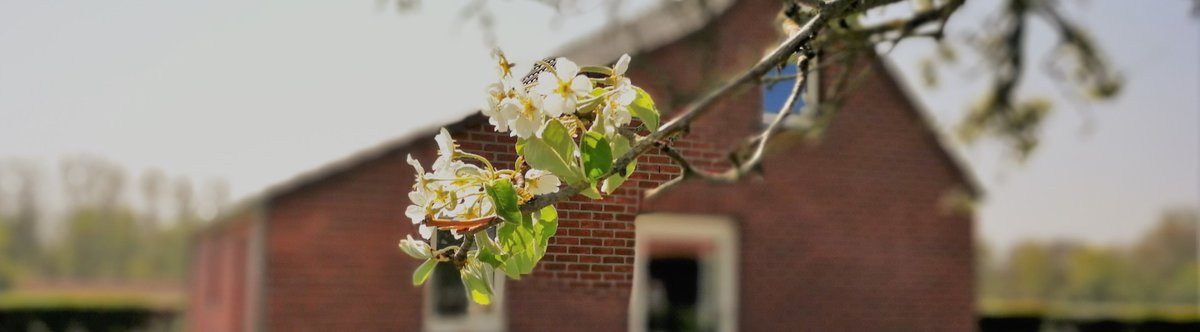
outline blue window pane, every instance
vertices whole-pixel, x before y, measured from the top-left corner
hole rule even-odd
[[[782,108],[791,91],[792,86],[795,84],[795,78],[778,81],[773,84],[768,85],[764,85],[763,98],[763,106],[766,113],[775,114]],[[780,69],[775,69],[768,72],[767,77],[778,76],[793,76],[797,73],[795,64],[790,64]],[[791,110],[794,113],[799,113],[804,107],[805,103],[802,97],[796,101]]]

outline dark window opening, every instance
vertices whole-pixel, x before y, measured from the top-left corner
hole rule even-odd
[[[649,293],[648,310],[648,331],[702,331],[698,313],[698,304],[700,276],[700,265],[696,257],[672,257],[670,258],[652,258],[648,265],[649,276],[648,289]]]
[[[436,315],[446,317],[454,317],[466,315],[469,306],[467,294],[461,280],[458,270],[449,264],[438,264],[434,269],[430,284],[434,311]],[[440,231],[435,235],[436,243],[438,248],[457,244],[451,234],[447,231]]]

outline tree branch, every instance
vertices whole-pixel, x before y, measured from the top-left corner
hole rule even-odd
[[[639,156],[646,153],[659,142],[670,139],[685,131],[694,119],[705,114],[720,97],[747,83],[754,82],[771,69],[784,61],[803,45],[811,40],[824,24],[829,16],[822,12],[815,15],[796,33],[791,36],[747,71],[736,78],[707,93],[699,99],[689,104],[680,115],[663,125],[657,130],[639,141],[626,153],[614,162],[613,167],[599,178],[605,179],[623,170]],[[589,183],[585,182],[571,185],[551,194],[538,195],[521,206],[522,213],[529,213],[556,202],[568,199],[588,187]]]
[[[714,183],[732,183],[737,181],[754,170],[760,165],[766,146],[773,134],[779,130],[784,122],[792,113],[791,111],[797,100],[801,98],[807,82],[807,71],[809,58],[808,54],[800,54],[797,63],[797,78],[788,97],[771,123],[763,131],[747,140],[745,146],[756,146],[748,159],[743,162],[738,162],[737,151],[732,152],[731,160],[735,160],[735,165],[727,170],[717,173],[696,169],[676,150],[667,145],[662,145],[662,151],[679,164],[683,170],[683,174],[647,192],[646,197],[652,197],[689,179],[697,178]],[[811,111],[805,114],[815,113]]]
[[[902,36],[912,32],[928,23],[935,22],[941,23],[934,35],[941,36],[945,23],[954,12],[962,5],[964,1],[955,0],[947,3],[939,7],[919,12],[903,20],[894,20],[890,22],[860,29],[855,30],[854,32],[868,35],[876,35],[896,31],[900,32]]]

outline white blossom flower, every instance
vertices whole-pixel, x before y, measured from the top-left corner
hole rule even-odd
[[[489,85],[488,92],[488,108],[484,109],[483,114],[489,117],[489,123],[495,126],[497,132],[508,132],[510,124],[520,113],[522,106],[521,97],[525,92],[520,81],[513,77],[504,77],[501,82]]]
[[[411,155],[407,155],[407,162],[414,167],[415,171],[416,182],[408,196],[411,204],[406,208],[405,215],[411,219],[412,223],[417,224],[419,233],[424,238],[428,240],[432,233],[432,228],[423,224],[428,216],[432,202],[433,196],[429,191],[429,183],[426,178],[426,174],[422,166]]]
[[[614,66],[614,75],[624,75],[628,68],[631,59],[630,55],[626,53],[621,56]]]
[[[416,241],[410,234],[400,241],[399,246],[402,251],[414,258],[423,260],[430,259],[433,255],[432,251],[428,243],[424,241]]]
[[[441,128],[440,133],[434,138],[438,145],[438,156],[433,165],[435,172],[448,168],[454,160],[456,155],[457,145],[449,133],[445,128]]]
[[[418,232],[421,237],[426,240],[429,240],[432,236],[434,228],[434,227],[422,224],[418,226]]]
[[[614,72],[613,77],[614,81],[613,90],[613,100],[619,104],[625,106],[631,104],[636,97],[636,92],[631,80],[624,75],[628,68],[631,58],[628,54],[623,54],[613,68]]]
[[[417,182],[414,186],[416,188],[420,187],[424,187],[426,183],[424,178],[425,172],[423,168],[419,162],[409,154],[407,156],[407,163],[411,165],[414,169]]]
[[[556,117],[566,114],[574,114],[578,97],[586,97],[592,89],[592,83],[587,77],[579,74],[579,67],[573,62],[565,58],[556,59],[554,74],[547,72],[541,72],[538,76],[538,83],[534,91],[545,96],[543,111],[550,117]]]
[[[516,113],[509,122],[513,135],[522,138],[527,138],[533,135],[544,125],[545,115],[542,109],[543,103],[543,99],[538,96],[525,93],[521,88],[516,90],[514,102],[508,105],[502,106],[502,112],[508,112],[512,111]]]
[[[488,105],[483,109],[482,113],[489,118],[489,123],[495,127],[497,132],[507,132],[509,119],[503,116],[500,112],[501,103],[507,101],[506,94],[501,83],[494,83],[488,86]]]
[[[410,192],[408,196],[411,204],[407,208],[405,214],[411,219],[414,224],[419,224],[425,220],[428,214],[427,207],[430,202],[430,195],[424,190],[418,188]]]
[[[607,136],[612,136],[615,132],[616,128],[629,124],[632,120],[632,116],[628,109],[628,104],[622,105],[617,101],[610,99],[606,104],[602,112],[603,114],[604,129]]]
[[[531,169],[525,173],[525,184],[526,190],[532,194],[538,195],[552,193],[558,191],[561,183],[560,179],[555,175],[549,172],[537,169]]]

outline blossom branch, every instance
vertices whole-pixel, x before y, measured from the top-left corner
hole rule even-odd
[[[747,71],[736,78],[707,93],[684,108],[681,114],[644,138],[638,140],[632,148],[613,163],[612,168],[599,178],[605,179],[614,175],[623,170],[639,156],[648,152],[660,141],[669,140],[686,131],[694,119],[707,113],[718,99],[747,83],[755,82],[772,68],[785,61],[806,43],[812,40],[827,20],[827,16],[820,11],[810,19],[800,29]],[[530,213],[546,206],[572,197],[588,187],[589,183],[583,182],[573,184],[554,193],[536,196],[521,206],[522,213]]]

